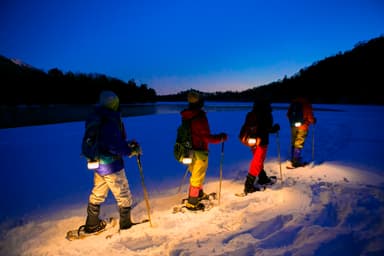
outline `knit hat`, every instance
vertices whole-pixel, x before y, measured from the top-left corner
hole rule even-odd
[[[100,105],[115,111],[118,109],[119,105],[119,99],[117,95],[114,92],[110,91],[102,91],[100,95],[100,99],[99,101]]]
[[[200,95],[197,91],[192,90],[188,93],[187,98],[188,102],[193,104],[197,103],[201,100],[201,96]]]

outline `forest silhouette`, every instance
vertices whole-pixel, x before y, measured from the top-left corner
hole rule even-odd
[[[99,93],[103,90],[113,90],[118,94],[123,107],[122,112],[123,116],[139,115],[146,114],[152,111],[148,105],[137,105],[143,103],[152,103],[164,101],[185,101],[188,90],[177,92],[167,95],[157,95],[156,91],[147,84],[137,85],[134,79],[125,82],[121,80],[101,74],[89,74],[69,72],[65,73],[57,68],[53,68],[46,72],[23,63],[0,55],[0,82],[5,93],[0,94],[1,99],[0,110],[0,128],[7,128],[20,126],[83,120],[93,104],[97,103]],[[284,77],[268,84],[241,91],[207,92],[201,92],[206,101],[252,102],[256,97],[263,97],[268,99],[272,102],[289,102],[291,98],[299,94],[308,97],[312,103],[325,104],[343,104],[384,105],[384,96],[381,92],[381,87],[384,83],[384,77],[382,73],[382,65],[384,58],[384,35],[370,40],[357,43],[353,49],[320,60],[307,67],[301,69],[291,77]],[[123,106],[126,104],[131,105],[130,107]]]

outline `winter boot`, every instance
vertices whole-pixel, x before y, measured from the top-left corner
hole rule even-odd
[[[252,193],[258,191],[260,191],[260,189],[254,186],[254,184],[256,177],[250,174],[248,174],[246,178],[245,184],[244,187],[244,192],[245,194]]]
[[[131,207],[120,207],[119,209],[120,217],[119,226],[120,224],[120,229],[122,230],[131,228],[132,224],[131,217]]]
[[[203,189],[201,189],[199,190],[198,201],[209,199],[209,195],[205,193],[204,193]]]
[[[302,161],[301,153],[301,149],[299,148],[294,148],[293,154],[292,165],[294,167],[300,167],[305,165]]]
[[[186,206],[187,209],[193,211],[204,210],[205,206],[204,204],[200,202],[199,197],[193,197],[189,196],[185,206]]]
[[[85,225],[84,229],[85,233],[91,233],[98,232],[104,229],[106,225],[106,222],[102,220],[99,219],[100,207],[100,205],[96,205],[94,204],[88,203],[87,210],[87,216]]]
[[[272,180],[268,177],[264,169],[262,169],[258,176],[258,180],[257,183],[261,185],[265,185],[272,184]]]

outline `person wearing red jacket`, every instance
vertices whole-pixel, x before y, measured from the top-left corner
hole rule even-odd
[[[191,119],[191,127],[192,145],[193,153],[192,162],[188,167],[188,169],[191,174],[190,179],[188,199],[186,203],[186,208],[190,210],[203,210],[205,205],[200,202],[206,195],[203,190],[203,184],[205,179],[208,166],[208,158],[209,152],[208,147],[210,143],[214,144],[218,144],[226,141],[228,137],[226,133],[212,134],[211,133],[207,116],[205,111],[202,109],[204,105],[204,101],[201,95],[196,90],[192,90],[187,94],[188,107],[180,112],[182,119]]]
[[[302,156],[301,154],[308,134],[309,126],[316,123],[316,119],[314,115],[312,106],[307,98],[303,96],[298,96],[292,100],[287,110],[287,117],[290,123],[291,131],[291,161],[292,167],[299,167],[307,164],[302,160]],[[300,112],[300,120],[295,120],[294,113],[296,112]],[[300,106],[300,110],[294,110],[299,108]]]

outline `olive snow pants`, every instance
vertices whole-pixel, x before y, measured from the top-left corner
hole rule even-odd
[[[306,138],[308,134],[308,130],[298,129],[300,128],[295,127],[291,127],[291,144],[293,148],[303,149],[305,141]]]

